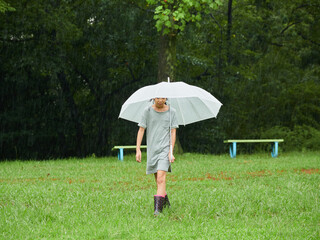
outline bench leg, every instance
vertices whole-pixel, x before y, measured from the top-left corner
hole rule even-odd
[[[273,144],[272,142],[272,149],[271,156],[275,158],[278,156],[278,142],[274,142]]]
[[[118,157],[119,160],[122,161],[123,161],[123,148],[119,148]]]
[[[231,143],[229,147],[230,151],[230,154],[231,158],[235,158],[236,156],[236,142],[232,142],[234,143]]]

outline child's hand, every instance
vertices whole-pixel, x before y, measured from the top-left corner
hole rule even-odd
[[[140,163],[141,161],[141,150],[137,150],[136,153],[136,161]]]
[[[175,159],[174,155],[173,154],[172,155],[169,153],[169,160],[170,162],[173,163]],[[171,155],[171,156],[170,155]]]

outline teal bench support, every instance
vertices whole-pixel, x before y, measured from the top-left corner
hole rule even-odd
[[[136,146],[134,145],[130,145],[128,146],[115,146],[111,149],[114,150],[118,150],[118,159],[121,161],[123,161],[124,157],[124,149],[136,149]],[[141,149],[145,149],[148,147],[145,145],[141,145],[140,147]]]
[[[123,148],[119,148],[118,157],[119,160],[123,161]]]
[[[278,155],[278,142],[275,142],[271,144],[272,146],[272,152],[271,153],[272,157],[276,158]]]
[[[236,148],[236,142],[232,142],[234,143],[231,143],[229,147],[230,153],[231,158],[235,158],[236,156],[236,150],[237,146]]]
[[[240,139],[238,140],[225,140],[224,143],[229,143],[229,149],[231,158],[235,158],[236,157],[237,147],[237,143],[263,143],[270,142],[272,151],[271,152],[271,156],[275,158],[278,156],[278,143],[285,141],[282,139],[250,139],[242,140],[244,139]]]

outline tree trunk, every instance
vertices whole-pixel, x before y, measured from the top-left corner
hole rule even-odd
[[[168,35],[164,35],[161,33],[159,44],[159,49],[158,70],[158,82],[167,81],[169,76],[171,82],[174,82],[176,79],[175,75],[176,73],[177,60],[176,59],[176,34],[172,33]],[[174,152],[178,154],[182,154],[183,150],[179,140],[178,133],[176,136],[176,142]]]
[[[221,94],[219,95],[223,95],[223,82],[221,78],[222,78],[222,55],[223,37],[223,29],[221,25],[215,18],[213,14],[210,14],[211,17],[218,26],[220,30],[220,38],[218,52],[218,56],[217,73],[218,87],[218,92]]]
[[[159,44],[159,49],[158,70],[158,82],[167,81],[169,76],[170,77],[170,81],[175,81],[175,74],[177,62],[176,59],[176,36],[175,34],[163,35],[161,34]]]
[[[70,112],[72,120],[75,125],[76,131],[76,136],[77,154],[78,156],[83,157],[83,142],[84,136],[82,126],[79,115],[78,110],[78,109],[75,103],[71,92],[70,89],[69,83],[67,82],[65,74],[61,72],[57,74],[58,79],[59,79],[62,90],[69,107]]]
[[[106,125],[107,115],[108,105],[107,103],[108,101],[106,96],[102,96],[100,99],[99,106],[99,119],[98,134],[97,149],[96,147],[97,154],[98,156],[102,156],[107,153],[105,152],[108,135],[106,129]]]
[[[227,32],[227,37],[226,35],[227,43],[227,62],[230,63],[231,61],[231,53],[230,55],[231,49],[231,39],[232,23],[232,0],[229,0],[228,3],[228,14],[227,12],[228,17]]]

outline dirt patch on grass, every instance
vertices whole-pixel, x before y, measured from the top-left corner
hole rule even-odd
[[[315,169],[313,168],[311,169],[305,169],[287,170],[284,169],[280,170],[272,170],[274,171],[268,170],[262,170],[243,173],[238,174],[236,173],[230,173],[222,172],[213,174],[209,173],[206,173],[205,176],[195,177],[190,177],[185,179],[185,180],[190,181],[206,181],[211,180],[213,181],[228,180],[228,181],[237,179],[242,178],[251,178],[264,177],[268,177],[273,175],[277,176],[287,174],[291,172],[297,173],[310,174],[320,174],[320,173],[319,169]]]
[[[320,174],[319,169],[301,169],[301,172],[307,174]]]
[[[232,180],[233,178],[234,177],[226,176],[226,174],[222,172],[218,174],[214,176],[213,177],[210,173],[206,173],[205,177],[194,177],[186,179],[189,181],[198,181],[211,180],[215,181],[224,180]]]
[[[233,178],[229,176],[225,176],[227,175],[223,172],[219,172],[221,173],[216,177],[210,175],[212,174],[208,173],[206,175],[206,179],[217,180],[232,180]]]
[[[278,172],[276,173],[281,175],[288,172],[287,171],[287,170],[279,170],[275,171]]]
[[[273,173],[269,170],[262,170],[260,171],[248,172],[248,176],[249,175],[252,177],[258,177],[271,176],[272,174]]]

